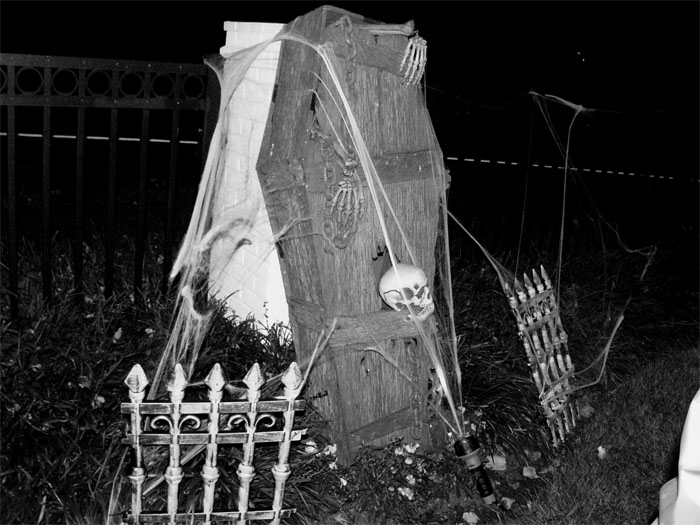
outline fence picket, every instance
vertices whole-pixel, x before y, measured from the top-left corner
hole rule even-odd
[[[243,458],[237,470],[237,474],[240,482],[238,507],[241,514],[239,525],[245,525],[247,522],[245,515],[248,509],[250,488],[250,484],[255,476],[255,468],[253,464],[253,459],[255,447],[254,437],[256,426],[262,419],[258,417],[256,404],[260,397],[260,389],[264,383],[259,366],[256,362],[244,378],[244,383],[248,388],[246,395],[247,399],[251,402],[250,410],[247,414],[247,420],[245,424],[248,436],[247,440],[243,445]]]
[[[184,397],[184,393],[187,382],[182,366],[178,363],[175,367],[174,374],[167,387],[170,394],[170,398],[173,408],[170,424],[171,441],[169,455],[169,465],[166,470],[165,477],[168,487],[167,510],[170,517],[170,521],[171,525],[175,525],[178,506],[178,495],[179,485],[183,478],[182,466],[180,464],[180,445],[179,438],[180,434],[181,416],[180,408]]]
[[[286,482],[289,477],[291,470],[288,460],[290,451],[290,442],[291,433],[294,421],[294,402],[299,394],[303,377],[297,363],[292,363],[282,378],[282,382],[284,386],[283,398],[288,401],[288,405],[287,409],[284,413],[284,437],[279,449],[278,460],[272,470],[273,476],[275,480],[275,488],[272,509],[275,514],[272,524],[276,525],[280,524],[283,495]]]
[[[140,406],[145,396],[145,390],[148,384],[148,380],[141,366],[136,364],[131,370],[125,381],[129,389],[129,396],[134,409],[131,413],[130,430],[133,436],[134,466],[131,474],[129,478],[132,484],[132,514],[134,518],[134,523],[138,524],[142,508],[143,486],[146,477],[143,465],[143,457],[140,439],[142,428]]]
[[[114,289],[114,277],[116,234],[115,220],[116,198],[117,160],[117,138],[118,118],[119,114],[117,108],[111,108],[110,113],[109,154],[109,162],[107,188],[107,197],[105,243],[104,295],[108,298],[112,296]],[[112,73],[113,93],[115,89],[116,77],[116,71]]]
[[[73,257],[74,273],[73,277],[75,290],[78,294],[82,293],[83,287],[83,266],[84,216],[83,198],[84,192],[84,168],[85,146],[85,108],[77,108],[76,125],[76,163],[75,186],[75,217],[73,248]],[[84,82],[85,71],[81,71],[81,78]]]
[[[16,149],[15,107],[7,107],[7,136],[8,190],[8,239],[9,243],[8,254],[10,305],[10,312],[13,319],[18,317],[19,304],[18,299],[19,275],[17,241],[17,201],[16,178]],[[14,68],[11,68],[12,74],[9,79],[8,83],[10,89],[14,89]]]
[[[149,136],[150,110],[142,109],[141,135],[138,190],[137,199],[137,227],[135,243],[134,270],[134,287],[137,292],[142,291],[143,281],[143,270],[146,232],[146,221],[147,191]],[[150,81],[150,73],[147,73],[145,79],[147,83]]]
[[[51,117],[51,107],[45,106],[42,113],[42,127],[43,131],[42,150],[42,226],[41,247],[42,254],[41,267],[43,288],[42,291],[44,300],[49,300],[52,294],[51,251],[51,235],[50,231],[51,219],[51,144],[50,139]],[[44,95],[50,94],[50,82],[46,81],[44,87]],[[47,76],[48,68],[44,68],[44,75]]]
[[[214,494],[216,483],[219,477],[217,462],[218,445],[216,439],[219,429],[219,407],[223,394],[223,389],[225,382],[220,365],[216,363],[205,380],[205,384],[209,387],[209,398],[212,405],[208,420],[208,424],[207,428],[209,435],[209,442],[206,447],[206,456],[201,475],[204,483],[204,491],[202,501],[202,506],[205,517],[204,525],[210,525],[214,502]]]
[[[164,294],[167,289],[169,272],[172,266],[172,258],[174,239],[174,233],[173,224],[175,212],[176,177],[178,157],[178,150],[177,145],[179,140],[180,128],[180,109],[174,108],[172,115],[172,121],[170,141],[169,171],[167,185],[167,199],[165,245],[161,290]],[[182,75],[176,75],[175,91],[179,97],[182,86]]]

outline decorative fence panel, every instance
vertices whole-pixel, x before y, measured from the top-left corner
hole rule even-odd
[[[506,282],[504,291],[516,321],[520,337],[523,343],[528,363],[552,437],[555,446],[564,441],[567,433],[572,432],[578,419],[578,407],[575,395],[575,371],[568,349],[568,336],[562,325],[559,308],[551,281],[543,266],[540,266],[541,277],[533,268],[532,280],[524,273],[524,285],[515,278],[513,286],[515,293]]]
[[[256,362],[243,381],[248,389],[238,389],[238,400],[225,401],[224,397],[229,389],[219,365],[214,366],[204,382],[208,388],[208,401],[185,401],[185,391],[188,386],[182,366],[178,364],[168,385],[170,402],[143,402],[148,380],[140,365],[135,365],[126,379],[131,402],[122,404],[122,412],[130,417],[127,435],[123,442],[133,448],[133,467],[129,477],[132,489],[131,510],[125,519],[129,524],[150,523],[203,523],[236,522],[242,524],[254,520],[270,520],[274,525],[294,513],[297,509],[283,509],[283,499],[285,484],[290,475],[289,455],[291,443],[300,440],[307,429],[294,429],[295,414],[305,409],[305,401],[297,399],[304,382],[298,364],[292,363],[281,379],[284,388],[281,396],[271,400],[261,400],[261,389],[265,383]],[[271,509],[251,510],[249,504],[251,483],[256,474],[253,457],[258,443],[278,443],[277,461],[271,469],[274,481]],[[242,448],[236,472],[238,481],[237,510],[214,510],[222,449],[239,444]],[[200,447],[204,457],[201,473],[201,503],[185,509],[180,497],[183,477],[182,452],[185,447]],[[167,483],[167,508],[155,511],[144,508],[144,495],[164,478]],[[161,474],[149,473],[146,458],[154,448],[167,449],[167,466]],[[151,481],[148,487],[145,482],[149,477]]]
[[[133,282],[136,289],[142,286],[144,253],[149,213],[149,193],[164,199],[164,239],[162,248],[163,286],[171,263],[176,232],[174,227],[178,212],[176,193],[187,170],[197,182],[218,109],[218,83],[209,68],[203,65],[8,54],[0,54],[0,133],[3,162],[3,243],[3,263],[7,269],[12,316],[18,313],[18,280],[22,273],[18,259],[18,240],[32,237],[34,230],[40,230],[42,288],[44,299],[52,296],[52,239],[57,231],[65,230],[72,241],[72,268],[75,290],[82,290],[85,222],[104,222],[104,290],[108,297],[114,289],[115,252],[118,225],[129,222],[131,231],[125,233],[134,240]],[[154,191],[153,184],[165,187]],[[99,221],[89,213],[100,214]],[[186,159],[191,165],[179,166]]]

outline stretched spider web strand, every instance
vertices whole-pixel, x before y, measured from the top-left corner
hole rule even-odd
[[[392,214],[413,264],[415,264],[416,260],[407,238],[391,207],[390,202],[382,185],[353,113],[341,85],[334,62],[335,58],[331,48],[325,45],[321,46],[313,45],[304,39],[300,39],[294,35],[287,35],[290,39],[300,41],[309,45],[318,52],[327,68],[342,103],[350,130],[350,135],[364,171],[382,230],[393,267],[398,276],[397,261],[392,249],[387,227],[382,214],[376,189],[375,182],[379,188]],[[461,433],[460,419],[445,372],[443,362],[436,343],[428,337],[421,322],[411,316],[425,344],[432,361],[436,368],[436,373],[445,393],[453,417]]]
[[[569,158],[569,149],[572,126],[579,113],[594,111],[568,101],[553,95],[547,95],[543,97],[537,93],[531,92],[537,102],[554,141],[565,159],[565,189],[566,187],[566,176],[571,165]],[[564,149],[554,128],[549,112],[540,102],[539,98],[549,99],[573,109],[575,113],[568,130],[566,148]],[[637,249],[630,249],[622,240],[618,231],[607,222],[588,191],[587,187],[583,185],[590,204],[597,215],[597,218],[590,217],[591,219],[603,224],[614,233],[618,243],[627,253],[644,255],[647,259],[645,265],[637,282],[641,283],[645,277],[648,270],[651,266],[657,247],[653,246]],[[615,336],[624,319],[624,314],[632,298],[632,294],[630,294],[621,309],[604,348],[594,360],[585,368],[577,373],[581,375],[591,369],[602,359],[601,367],[597,379],[587,384],[574,388],[572,392],[593,386],[600,382],[604,372],[611,347]],[[566,188],[564,194],[564,202],[562,208],[562,219],[559,250],[559,261],[557,267],[557,295],[560,295],[564,215]],[[601,242],[605,251],[605,245],[600,228],[601,236]]]
[[[379,188],[389,211],[398,229],[411,261],[415,266],[416,260],[413,250],[381,182],[377,174],[367,148],[361,151],[355,139],[354,130],[359,135],[359,128],[350,109],[349,102],[345,96],[338,76],[334,69],[330,69],[327,64],[329,74],[335,86],[346,112],[344,112],[328,86],[317,76],[324,87],[338,110],[347,132],[361,161],[366,152],[366,162],[361,162],[375,206],[379,210],[380,208],[375,186]],[[378,217],[390,258],[394,267],[397,263],[382,213],[378,213]],[[328,50],[329,61],[334,55],[332,49]],[[353,125],[349,120],[355,121]],[[367,169],[368,165],[372,169]]]
[[[515,277],[493,256],[489,252],[459,220],[456,217],[451,211],[447,210],[446,213],[472,240],[479,248],[485,256],[496,272],[500,283],[505,292],[506,289]]]
[[[191,372],[196,362],[200,348],[211,319],[212,312],[198,313],[191,295],[195,282],[202,277],[211,242],[202,243],[212,222],[213,210],[223,182],[229,121],[228,108],[234,93],[242,81],[247,71],[261,52],[282,34],[284,30],[277,35],[257,45],[237,52],[224,61],[221,57],[209,57],[204,61],[216,74],[222,91],[217,121],[208,152],[190,222],[170,274],[171,283],[179,275],[180,281],[174,311],[173,324],[169,338],[160,360],[148,397],[152,399],[158,396],[165,371],[188,357],[186,367]],[[224,72],[223,63],[230,65],[228,71]]]
[[[548,111],[542,105],[539,98],[535,98],[550,131],[560,152],[564,158],[564,176],[562,192],[562,209],[560,223],[560,231],[555,283],[556,289],[556,297],[561,297],[560,293],[562,280],[561,275],[563,260],[563,252],[566,210],[567,190],[568,176],[570,163],[569,158],[571,135],[574,123],[578,114],[584,110],[583,106],[573,104],[558,97],[549,95],[545,95],[546,98],[550,98],[566,106],[575,110],[574,114],[569,125],[567,135],[566,147],[564,148],[556,133]],[[558,381],[548,387],[550,391],[561,381]],[[549,375],[549,369],[550,365],[548,361],[546,368],[546,374]]]
[[[462,377],[459,360],[454,308],[454,301],[452,285],[451,256],[447,209],[448,198],[447,193],[448,187],[447,174],[444,168],[442,151],[435,139],[436,135],[430,114],[425,110],[427,125],[425,131],[430,145],[429,149],[431,172],[434,183],[439,185],[441,202],[440,211],[442,219],[442,225],[444,261],[436,260],[436,264],[441,274],[441,278],[448,310],[448,322],[450,342],[449,347],[453,370],[457,386],[457,399],[459,406],[463,406]],[[427,109],[427,67],[422,79],[423,87],[422,95],[423,99],[423,107]]]
[[[545,97],[535,92],[529,92],[537,104],[541,112],[545,122],[556,145],[562,157],[566,156],[565,148],[560,139],[554,127],[549,111],[547,107],[543,106],[542,101]]]
[[[376,346],[374,347],[367,347],[363,350],[373,351],[377,353],[388,363],[396,369],[399,373],[410,385],[414,390],[420,394],[423,394],[422,390],[403,368],[393,359],[386,355],[386,352],[380,349],[380,344],[373,333],[369,329],[361,318],[358,319],[365,330]],[[446,419],[437,405],[432,400],[428,400],[429,404],[433,407],[434,413],[438,415],[454,434],[459,434],[459,430]]]
[[[326,50],[325,46],[318,46],[318,50],[328,51],[327,55],[321,54],[330,76],[333,81],[344,108],[344,113],[329,87],[319,78],[329,94],[340,114],[349,136],[352,140],[366,176],[371,195],[373,199],[389,256],[398,279],[397,263],[386,225],[384,220],[375,186],[379,189],[399,231],[413,265],[417,263],[408,240],[397,217],[367,149],[358,126],[333,65],[333,57],[332,50]],[[415,323],[421,336],[425,343],[429,354],[436,368],[436,373],[446,395],[450,408],[458,429],[457,433],[461,435],[462,429],[452,394],[445,372],[445,368],[436,342],[425,333],[422,323],[413,317]],[[461,406],[461,375],[455,349],[453,353],[455,364],[455,372],[458,379],[460,400]],[[404,301],[407,301],[404,292],[400,290]],[[456,342],[456,334],[453,329],[453,337]],[[443,184],[443,195],[447,185]],[[427,119],[430,125],[432,130],[432,123]],[[450,317],[453,319],[453,309]],[[454,427],[449,425],[453,432]],[[442,174],[444,183],[444,170]],[[431,149],[431,155],[435,152]]]
[[[573,125],[582,108],[579,105],[569,125],[566,144],[564,168],[564,177],[562,195],[562,212],[560,224],[560,232],[557,269],[557,297],[560,297],[561,279],[564,237],[566,210],[567,187],[569,168],[569,156],[571,136]]]
[[[321,109],[326,117],[326,121],[330,127],[333,134],[336,138],[336,140],[342,149],[346,156],[349,155],[347,149],[342,142],[339,134],[335,128],[331,119],[319,94],[315,89],[311,89],[311,92],[315,95]],[[314,74],[327,91],[332,98],[333,98],[332,94],[323,81],[315,72]],[[341,118],[342,118],[344,122],[344,116],[340,113]]]
[[[530,126],[528,141],[528,152],[525,173],[525,186],[523,200],[520,229],[515,268],[515,275],[518,275],[522,244],[524,233],[524,228],[526,212],[529,183],[530,173],[530,167],[532,151],[533,134],[534,124],[534,104],[531,105]]]
[[[372,173],[368,166],[375,169],[367,148],[361,149],[364,145],[359,129],[350,108],[349,102],[345,96],[341,83],[334,67],[330,66],[334,57],[332,49],[328,53],[328,59],[324,58],[329,75],[335,86],[343,106],[338,102],[332,92],[322,79],[317,74],[316,76],[328,93],[338,112],[363,167],[371,194],[376,210],[389,256],[398,280],[398,273],[396,269],[397,261],[384,219],[383,214],[379,212],[380,208]],[[409,242],[401,227],[400,223],[377,175],[376,181],[377,185],[381,190],[390,213],[398,228],[412,263],[415,265],[415,258]],[[330,119],[320,98],[319,99],[320,104],[330,124]],[[334,127],[330,125],[339,143],[340,138]],[[356,140],[353,131],[354,129],[360,137],[360,141]],[[400,290],[403,300],[407,301],[404,291]],[[362,146],[357,144],[362,141]],[[346,111],[342,111],[344,106]]]
[[[176,321],[160,363],[149,397],[157,395],[166,364],[178,362],[191,350],[191,369],[194,365],[207,327],[203,321],[208,320],[212,314],[199,314],[186,292],[199,274],[203,255],[197,244],[202,239],[211,220],[212,208],[223,178],[224,158],[228,125],[227,109],[234,91],[242,80],[244,75],[261,51],[273,42],[282,39],[299,42],[312,48],[320,55],[338,92],[344,108],[351,137],[365,173],[392,264],[395,272],[397,263],[380,206],[375,180],[389,208],[411,260],[415,264],[415,256],[401,225],[397,218],[379,178],[341,85],[334,62],[335,58],[332,50],[325,46],[316,45],[297,35],[288,33],[284,29],[274,37],[262,43],[234,54],[226,60],[233,66],[225,76],[218,67],[214,69],[222,83],[222,94],[218,120],[209,150],[192,217],[181,248],[171,273],[171,280],[180,275],[181,282],[176,305]],[[418,320],[413,318],[425,343],[456,423],[460,422],[436,343],[429,338]]]

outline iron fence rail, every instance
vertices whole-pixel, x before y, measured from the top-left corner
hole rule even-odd
[[[41,270],[43,295],[46,300],[52,296],[51,242],[55,229],[51,223],[52,205],[52,162],[58,139],[72,138],[75,142],[72,155],[75,163],[72,231],[74,288],[80,293],[83,283],[83,248],[85,233],[85,212],[86,156],[95,153],[89,142],[100,139],[108,144],[104,159],[106,166],[106,201],[104,236],[105,251],[104,290],[108,297],[114,292],[114,278],[119,144],[126,138],[120,130],[130,124],[130,139],[139,143],[135,246],[133,284],[140,291],[143,281],[144,248],[147,228],[147,189],[152,142],[167,142],[169,149],[166,188],[167,198],[161,286],[165,287],[173,253],[175,201],[181,147],[184,143],[201,145],[199,169],[205,156],[218,111],[218,82],[209,68],[203,65],[137,61],[9,54],[0,54],[0,138],[3,142],[5,158],[3,168],[6,230],[4,236],[11,315],[17,318],[19,269],[18,253],[17,184],[25,174],[22,167],[31,162],[39,165],[41,174]],[[41,139],[41,156],[33,159],[21,158],[20,140]],[[154,137],[154,115],[169,122],[162,130],[168,138]],[[106,126],[97,132],[90,127],[106,111],[109,117],[102,119]],[[138,112],[139,118],[124,114]]]

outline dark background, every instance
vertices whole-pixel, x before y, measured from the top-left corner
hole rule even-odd
[[[567,196],[574,202],[590,195],[598,212],[636,242],[658,242],[670,228],[698,229],[699,127],[698,123],[700,2],[691,1],[407,2],[337,2],[332,4],[385,23],[403,23],[411,19],[428,43],[428,62],[424,86],[428,105],[452,178],[452,205],[466,221],[489,222],[515,235],[519,231],[524,201],[536,232],[550,225],[557,230],[562,198],[563,170],[526,167],[531,164],[561,166],[565,163],[556,146],[554,134],[564,146],[574,111],[550,100],[538,105],[529,93],[551,94],[586,108],[573,125],[568,159],[578,168],[600,169],[602,173],[579,171],[576,185],[571,183]],[[225,43],[224,20],[285,23],[324,4],[317,2],[174,1],[170,2],[44,2],[4,0],[0,2],[1,52],[200,63],[203,56],[216,52]],[[569,210],[573,218],[578,210],[573,204]],[[551,130],[545,122],[545,114],[551,118]]]

